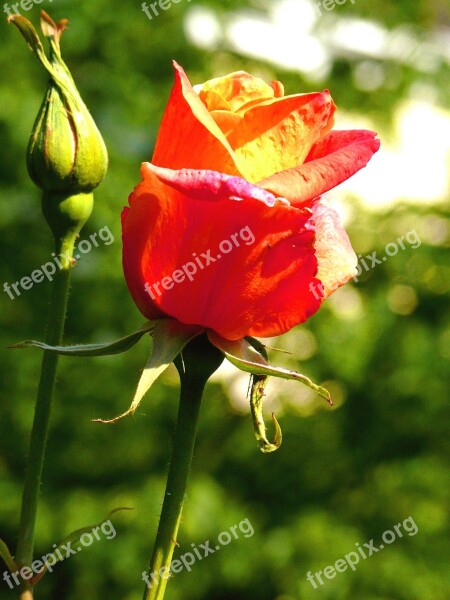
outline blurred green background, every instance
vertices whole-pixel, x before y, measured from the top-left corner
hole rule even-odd
[[[248,518],[255,535],[240,538],[172,579],[167,600],[429,600],[448,599],[447,478],[450,333],[448,248],[449,224],[445,193],[449,130],[449,11],[444,0],[346,2],[327,11],[306,1],[183,0],[150,21],[138,2],[47,0],[21,13],[37,24],[41,7],[55,19],[69,18],[71,25],[63,38],[63,55],[103,134],[110,153],[110,169],[104,184],[97,190],[94,213],[81,235],[82,240],[106,226],[114,233],[114,243],[100,245],[84,256],[74,270],[65,343],[112,340],[137,328],[143,320],[129,296],[121,272],[120,211],[139,176],[139,163],[150,158],[160,119],[172,85],[172,58],[181,63],[194,83],[238,69],[285,82],[287,94],[329,88],[345,126],[369,126],[379,131],[383,147],[368,168],[334,194],[357,254],[383,256],[385,245],[414,230],[422,243],[414,249],[410,244],[336,293],[311,320],[271,344],[292,351],[292,356],[272,352],[272,362],[298,369],[331,389],[337,405],[330,409],[295,383],[271,384],[265,410],[275,410],[285,437],[280,451],[265,456],[257,449],[245,397],[247,378],[230,367],[213,377],[204,399],[195,456],[176,557]],[[135,416],[110,427],[91,423],[92,418],[114,416],[127,407],[150,347],[146,338],[124,356],[87,359],[61,359],[40,504],[35,555],[40,558],[72,530],[102,520],[115,506],[135,507],[112,518],[118,535],[112,540],[102,540],[60,564],[36,587],[37,600],[131,600],[142,596],[141,574],[149,560],[160,510],[177,407],[177,371],[170,369],[145,399]],[[0,284],[15,282],[50,259],[51,239],[40,213],[40,194],[28,179],[24,158],[28,138],[44,92],[46,76],[16,30],[4,21],[0,25],[1,54],[0,119]],[[15,549],[23,476],[41,354],[1,349],[0,492],[0,537]],[[43,339],[50,285],[45,281],[13,300],[0,290],[1,348],[22,339]],[[317,572],[372,539],[378,547],[383,532],[411,516],[418,528],[417,535],[404,537],[315,590],[306,579],[307,571]],[[16,596],[1,579],[0,599]]]

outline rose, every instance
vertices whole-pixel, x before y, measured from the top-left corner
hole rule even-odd
[[[152,163],[142,164],[142,180],[133,191],[122,214],[124,272],[130,292],[141,312],[150,320],[136,332],[100,350],[107,354],[129,346],[151,329],[153,340],[152,349],[128,411],[106,422],[113,422],[135,412],[145,394],[168,365],[183,353],[183,360],[177,363],[185,377],[189,347],[195,355],[205,341],[204,331],[212,344],[233,364],[251,375],[249,396],[256,438],[263,453],[275,450],[281,445],[281,430],[274,416],[275,441],[268,441],[261,408],[267,379],[272,376],[301,382],[331,403],[330,393],[301,373],[269,364],[266,347],[253,336],[266,337],[284,333],[313,314],[330,293],[356,274],[356,256],[335,212],[328,206],[322,195],[364,167],[380,145],[372,131],[332,131],[335,106],[328,92],[285,96],[280,82],[267,83],[242,71],[192,87],[182,68],[175,64],[175,83],[159,131]],[[210,346],[196,364],[204,366],[208,353],[217,357]]]
[[[132,295],[141,312],[150,319],[168,316],[182,323],[198,325],[232,341],[251,335],[266,337],[283,333],[305,320],[317,310],[325,297],[356,274],[356,257],[335,212],[323,201],[322,195],[364,167],[380,145],[371,131],[331,131],[335,106],[328,92],[285,96],[280,82],[267,83],[244,72],[237,72],[193,88],[181,67],[175,65],[175,84],[162,121],[152,162],[142,165],[142,182],[135,188],[123,213],[123,259],[125,276]],[[242,230],[251,231],[254,243],[242,243],[238,236]],[[238,242],[226,253],[220,252],[225,240]],[[188,263],[198,266],[188,278]]]

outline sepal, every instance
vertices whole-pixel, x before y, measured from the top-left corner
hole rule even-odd
[[[282,440],[282,431],[274,413],[272,413],[272,418],[275,428],[275,437],[272,443],[268,441],[266,434],[266,428],[263,416],[263,399],[265,396],[265,387],[268,381],[269,377],[264,375],[252,375],[250,381],[250,403],[251,411],[255,433],[261,452],[268,453],[275,451],[281,446]]]
[[[13,349],[24,348],[28,348],[32,347],[55,353],[62,355],[78,356],[83,357],[102,356],[118,354],[126,351],[136,344],[144,334],[151,332],[155,326],[155,322],[148,321],[140,328],[135,332],[112,342],[92,344],[67,346],[51,346],[42,342],[31,340],[26,340],[7,347]]]
[[[272,376],[284,379],[297,381],[304,384],[326,400],[331,406],[332,402],[330,393],[324,388],[315,384],[306,376],[295,371],[284,369],[285,368],[271,366],[263,355],[261,350],[265,346],[254,338],[249,337],[238,340],[231,341],[225,339],[210,330],[208,334],[210,341],[225,354],[226,358],[234,365],[241,370],[256,375]]]
[[[135,412],[143,397],[157,379],[168,367],[190,341],[204,330],[198,326],[190,325],[186,325],[172,319],[162,319],[157,322],[153,331],[153,344],[150,358],[145,366],[137,387],[134,397],[130,406],[125,412],[114,418],[110,419],[95,419],[94,422],[107,423],[113,423]]]

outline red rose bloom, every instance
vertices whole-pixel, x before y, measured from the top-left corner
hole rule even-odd
[[[332,131],[335,106],[328,92],[284,96],[281,82],[267,83],[244,72],[237,72],[193,88],[181,67],[175,65],[175,84],[162,121],[152,162],[142,165],[142,180],[130,196],[129,205],[123,212],[123,265],[128,286],[139,309],[149,319],[168,317],[209,330],[228,340],[237,340],[250,335],[265,337],[284,333],[313,314],[327,295],[356,274],[356,257],[335,212],[324,202],[322,195],[364,167],[379,147],[379,142],[371,131]]]

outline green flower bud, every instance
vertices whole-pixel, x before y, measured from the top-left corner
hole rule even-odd
[[[57,24],[42,10],[41,17],[41,27],[50,44],[49,58],[47,58],[40,40],[32,24],[22,16],[15,15],[8,20],[16,25],[50,76],[48,87],[33,128],[27,151],[27,165],[30,176],[37,186],[46,192],[61,194],[77,194],[91,192],[105,178],[108,162],[107,151],[101,135],[79,93],[68,69],[61,56],[59,43],[61,35],[67,24],[67,20],[61,20]]]

